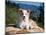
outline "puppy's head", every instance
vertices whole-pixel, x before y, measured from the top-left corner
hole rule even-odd
[[[29,10],[22,9],[19,9],[19,12],[22,17],[23,17],[23,21],[25,19],[29,19],[29,17],[32,13],[31,10],[27,9]]]

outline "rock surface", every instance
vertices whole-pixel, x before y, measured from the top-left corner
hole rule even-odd
[[[20,34],[31,33],[37,32],[35,33],[39,32],[43,32],[43,29],[39,27],[40,28],[29,29],[31,30],[22,29],[11,27],[7,27],[6,30],[6,35],[11,35]]]
[[[10,27],[6,27],[6,35],[12,35],[19,34],[30,33],[35,33],[40,32],[44,32],[44,31],[41,27],[37,26],[36,22],[33,21],[33,23],[31,19],[32,24],[32,28],[28,30],[26,29],[22,29],[11,26],[12,27],[8,26]]]

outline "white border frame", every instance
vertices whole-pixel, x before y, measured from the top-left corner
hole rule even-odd
[[[5,35],[5,0],[0,0],[0,35]],[[46,3],[45,0],[16,0],[16,1],[31,1],[31,2],[44,2],[45,3],[45,6],[46,6]],[[34,33],[34,34],[21,34],[21,35],[46,35],[46,30],[45,31],[44,33]],[[44,18],[45,19],[44,22],[46,23],[46,7],[44,8]],[[46,24],[43,26],[46,27]],[[46,29],[46,28],[45,28]]]

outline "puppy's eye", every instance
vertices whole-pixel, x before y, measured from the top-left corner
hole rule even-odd
[[[29,13],[29,10],[26,11]]]
[[[24,14],[22,13],[21,13],[22,15]]]

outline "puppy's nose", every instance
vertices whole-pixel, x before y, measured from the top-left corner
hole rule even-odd
[[[23,16],[23,21],[25,18],[25,16]]]

